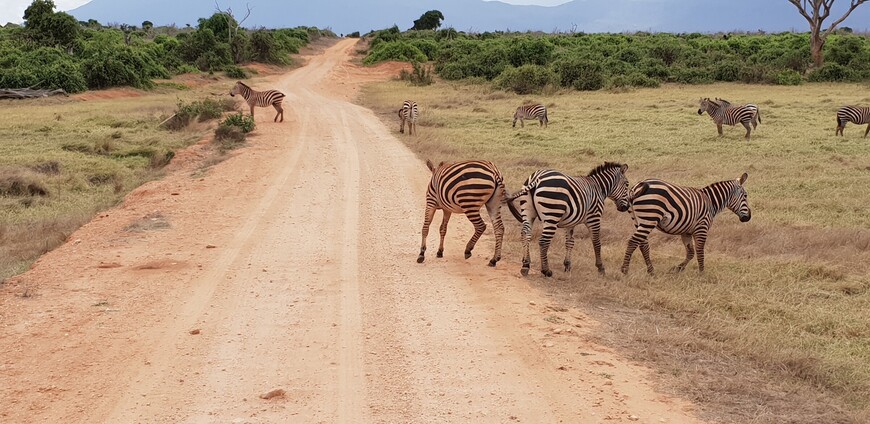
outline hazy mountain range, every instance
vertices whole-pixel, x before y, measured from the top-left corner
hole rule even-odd
[[[247,27],[290,27],[302,25],[332,28],[337,33],[364,32],[396,25],[405,30],[425,11],[435,9],[442,11],[446,18],[443,26],[475,31],[510,30],[575,31],[594,32],[651,31],[658,32],[713,32],[743,30],[754,31],[761,29],[770,32],[795,30],[808,31],[808,24],[786,0],[576,0],[554,7],[509,5],[498,1],[462,0],[219,0],[221,8],[232,7],[237,16],[244,14],[246,2],[254,8],[251,17],[243,23]],[[138,25],[146,19],[156,24],[196,25],[197,19],[211,15],[216,8],[213,0],[95,0],[69,12],[80,20],[95,19],[102,23],[126,23]],[[859,7],[843,24],[861,32],[870,29],[870,4]],[[849,3],[841,1],[840,8]]]

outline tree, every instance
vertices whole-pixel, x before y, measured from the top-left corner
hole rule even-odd
[[[810,25],[811,34],[810,41],[811,54],[813,62],[816,67],[821,67],[824,61],[823,53],[823,49],[827,36],[855,10],[860,5],[869,0],[850,0],[849,8],[840,18],[836,20],[826,29],[822,29],[824,21],[829,17],[834,0],[787,0],[797,8],[802,16],[807,20]]]
[[[146,34],[150,35],[151,31],[153,28],[153,23],[150,21],[146,20],[142,22],[142,29]]]
[[[441,21],[444,20],[444,16],[441,11],[435,10],[431,10],[424,13],[419,19],[414,21],[414,26],[410,29],[415,30],[434,30],[441,26]]]

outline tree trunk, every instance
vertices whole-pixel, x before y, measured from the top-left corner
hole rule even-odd
[[[820,35],[818,31],[813,31],[811,35],[810,45],[811,49],[811,55],[814,67],[818,69],[823,65],[824,59],[823,53],[823,49],[826,39]]]

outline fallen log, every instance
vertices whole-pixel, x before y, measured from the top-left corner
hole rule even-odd
[[[41,98],[59,95],[68,96],[68,94],[65,90],[61,89],[47,90],[49,89],[35,89],[25,88],[23,89],[0,89],[0,99],[20,99]]]

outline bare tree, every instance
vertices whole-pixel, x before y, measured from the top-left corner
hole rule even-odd
[[[223,11],[215,0],[215,7],[216,13],[226,16],[228,24],[228,38],[231,45],[233,37],[237,34],[239,29],[242,25],[251,15],[252,9],[249,4],[246,4],[246,8],[247,10],[245,16],[240,20],[236,20],[231,7]]]
[[[834,0],[787,0],[797,8],[802,16],[809,22],[811,31],[810,43],[812,60],[816,67],[822,66],[824,60],[823,53],[823,48],[827,37],[834,29],[848,17],[854,9],[869,0],[850,0],[849,8],[840,18],[836,20],[826,29],[822,30],[824,21],[829,17]]]

